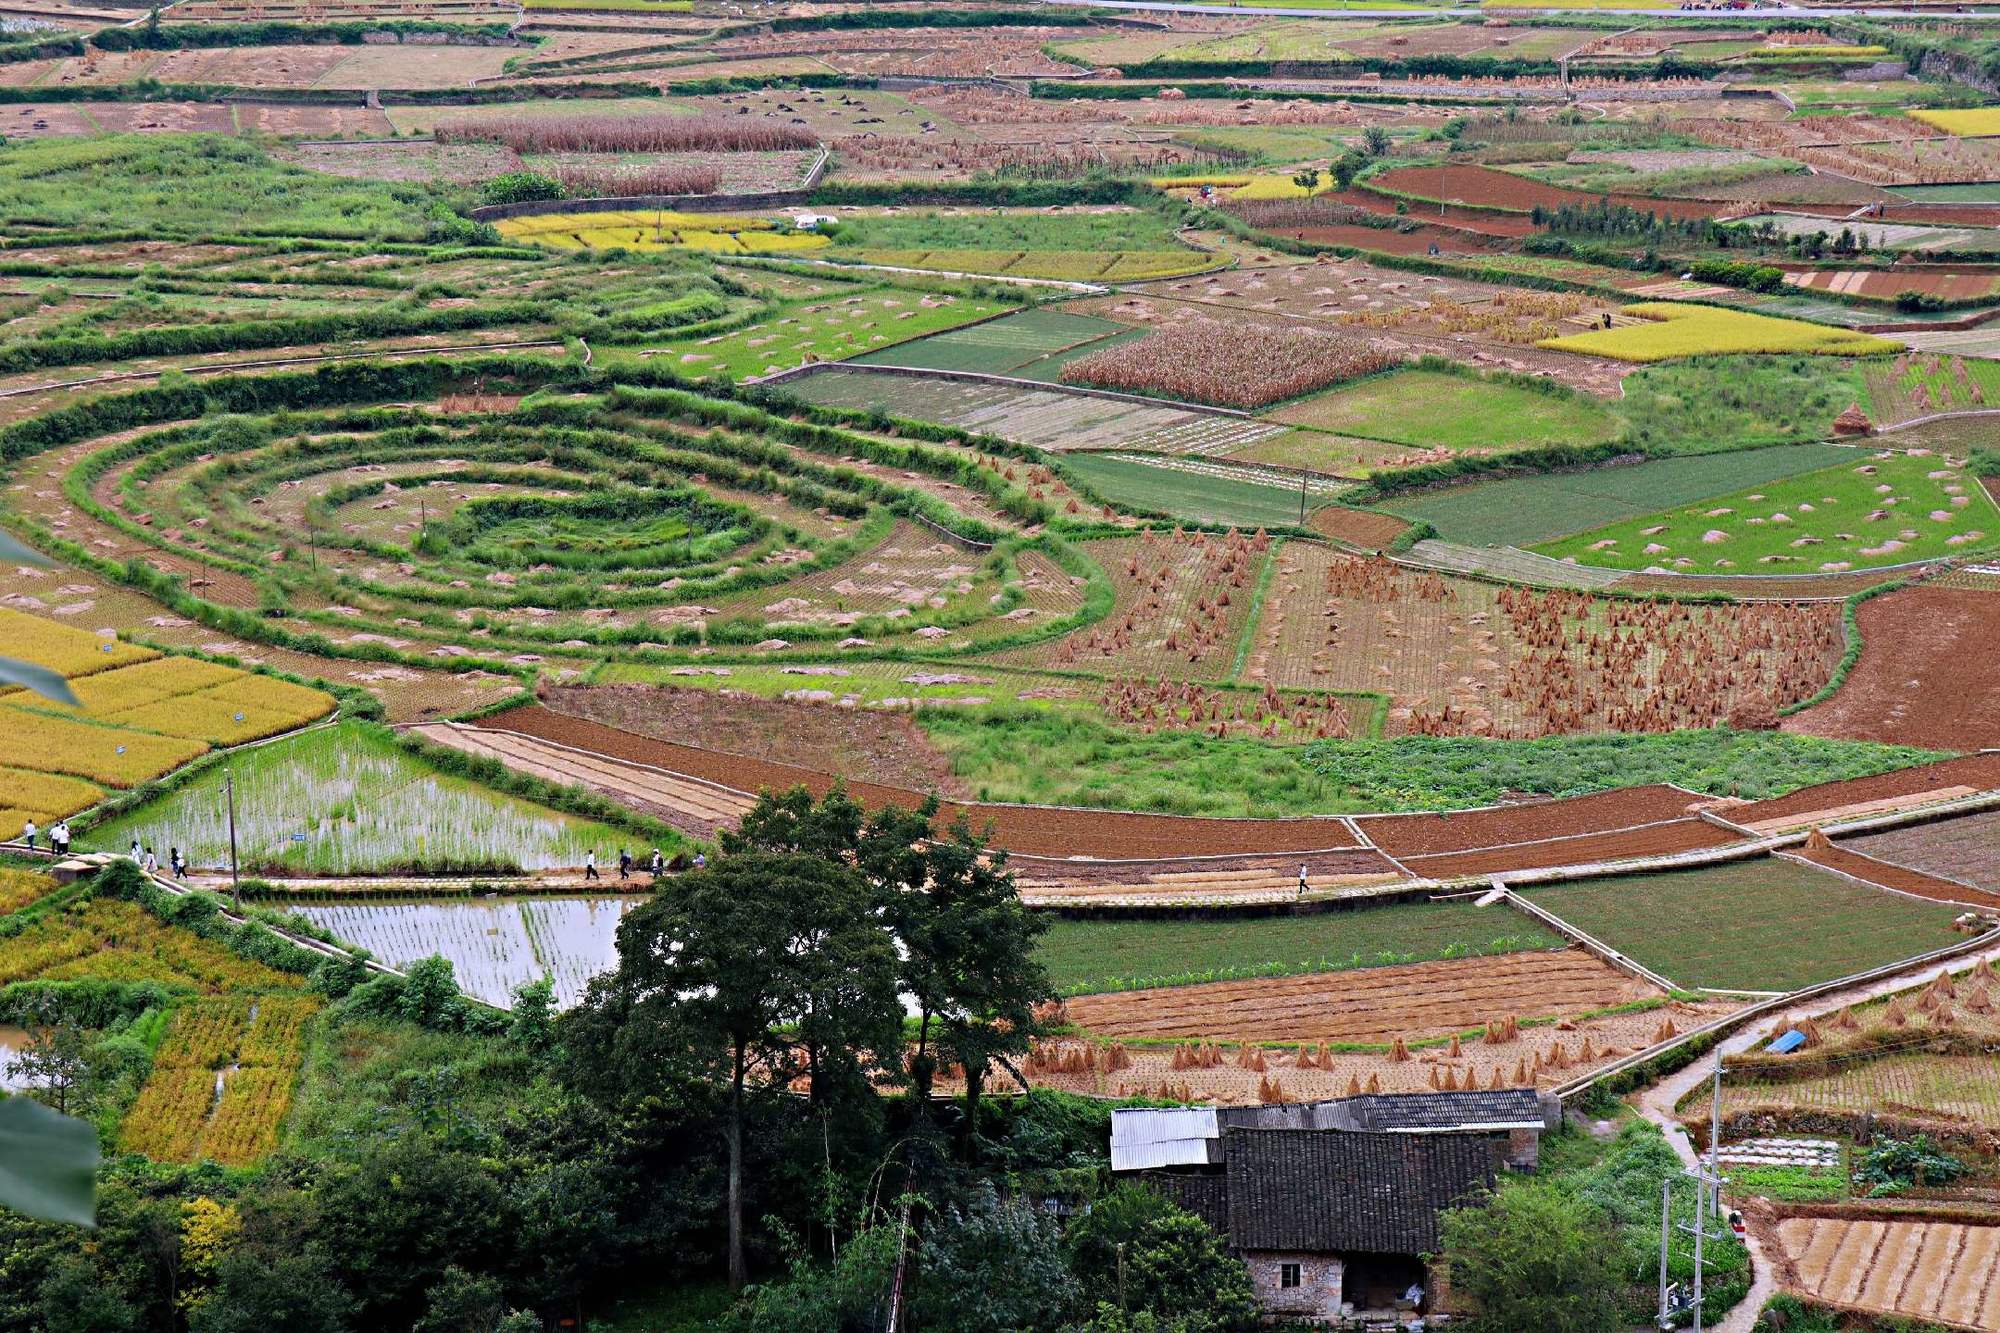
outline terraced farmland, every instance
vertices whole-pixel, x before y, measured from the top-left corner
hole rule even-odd
[[[1163,404],[1154,405],[1048,388],[890,374],[842,368],[784,380],[784,391],[815,403],[862,409],[879,407],[893,416],[942,422],[1019,443],[1057,451],[1115,448],[1171,454],[1224,455],[1285,432],[1285,428],[1241,416]]]

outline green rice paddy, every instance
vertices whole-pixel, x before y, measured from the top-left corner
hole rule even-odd
[[[1691,871],[1592,880],[1525,891],[1531,901],[1685,987],[1785,991],[1854,974],[1944,946],[1959,938],[1950,929],[1959,909],[1874,889],[1797,862],[1770,858]]]
[[[1729,453],[1662,459],[1634,465],[1481,482],[1389,500],[1379,507],[1412,520],[1430,522],[1446,540],[1475,545],[1531,546],[1626,519],[1641,518],[1666,508],[1764,485],[1851,459],[1854,451],[1823,445],[1798,445]]]
[[[1877,455],[1851,450],[1849,458],[1837,466],[1600,527],[1535,547],[1541,553],[1586,564],[1627,569],[1659,567],[1700,573],[1817,572],[1890,565],[1970,551],[2000,541],[2000,512],[1975,477],[1935,456]]]

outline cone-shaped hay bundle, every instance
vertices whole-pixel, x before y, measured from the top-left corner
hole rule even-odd
[[[1900,1000],[1892,1000],[1885,1009],[1882,1016],[1884,1022],[1888,1025],[1894,1027],[1901,1027],[1907,1024],[1907,1015],[1901,1004]]]
[[[1375,1073],[1371,1072],[1370,1077],[1366,1085],[1366,1092],[1371,1095],[1375,1094],[1379,1094],[1382,1090],[1379,1078]]]
[[[1810,832],[1805,844],[1805,849],[1809,851],[1827,851],[1832,849],[1832,842],[1821,828],[1815,826]]]
[[[1803,1035],[1805,1039],[1804,1046],[1808,1048],[1817,1047],[1824,1044],[1824,1033],[1816,1020],[1809,1018],[1804,1020],[1798,1025],[1798,1029]]]
[[[1317,1048],[1317,1058],[1319,1066],[1324,1069],[1332,1069],[1332,1054],[1326,1041],[1321,1041]]]
[[[1587,1033],[1583,1039],[1577,1058],[1578,1062],[1582,1064],[1589,1064],[1596,1061],[1598,1055],[1594,1048],[1590,1037]]]
[[[1859,1027],[1859,1020],[1850,1007],[1843,1007],[1832,1020],[1832,1026],[1836,1027],[1845,1031],[1853,1031]]]
[[[1132,1066],[1132,1059],[1128,1049],[1122,1042],[1112,1045],[1107,1055],[1106,1068],[1107,1072],[1116,1072],[1128,1069]]]
[[[1346,1089],[1346,1095],[1350,1097],[1361,1095],[1362,1089],[1357,1076],[1351,1074]]]
[[[1444,1071],[1441,1091],[1458,1091],[1457,1073],[1455,1069],[1447,1067]]]
[[[1526,1061],[1524,1058],[1517,1061],[1514,1074],[1514,1082],[1516,1086],[1528,1086],[1532,1084],[1533,1080]]]
[[[1984,984],[1978,984],[1972,987],[1965,1001],[1965,1007],[1970,1012],[1981,1015],[1990,1014],[1994,1008],[1990,992]]]
[[[1260,1048],[1254,1052],[1251,1067],[1258,1072],[1265,1072],[1268,1068],[1268,1061]]]
[[[1455,1059],[1462,1058],[1461,1041],[1459,1035],[1455,1033],[1451,1036],[1447,1054],[1450,1058]]]
[[[1311,1068],[1316,1067],[1316,1061],[1312,1047],[1307,1044],[1300,1044],[1295,1057],[1295,1066],[1299,1068]]]
[[[1678,1031],[1671,1018],[1663,1018],[1660,1026],[1656,1031],[1653,1039],[1655,1043],[1671,1040],[1678,1035]]]
[[[1949,972],[1942,972],[1933,984],[1933,988],[1942,998],[1954,998],[1957,994],[1957,988]]]
[[[1491,1071],[1488,1088],[1496,1091],[1505,1088],[1505,1083],[1501,1067],[1496,1064]]]
[[[1442,1090],[1443,1085],[1441,1081],[1439,1067],[1434,1064],[1429,1067],[1429,1084],[1435,1090]]]
[[[1391,1062],[1400,1063],[1407,1062],[1412,1058],[1403,1037],[1399,1036],[1393,1040],[1388,1058]]]
[[[1252,1068],[1255,1063],[1256,1050],[1250,1043],[1244,1043],[1238,1047],[1235,1064],[1242,1068]]]

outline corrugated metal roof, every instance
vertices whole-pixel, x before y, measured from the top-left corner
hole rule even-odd
[[[1111,1152],[1113,1171],[1139,1170],[1178,1165],[1208,1165],[1211,1161],[1211,1145],[1220,1133],[1214,1108],[1114,1110],[1112,1117]]]

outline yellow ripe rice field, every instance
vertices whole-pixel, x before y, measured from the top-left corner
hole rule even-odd
[[[102,788],[77,778],[15,768],[0,768],[0,820],[0,838],[12,838],[29,817],[41,825],[87,808],[103,798]]]
[[[72,679],[157,658],[161,655],[154,650],[109,639],[38,616],[0,607],[0,654],[40,666]]]
[[[0,868],[0,916],[14,913],[55,891],[59,887],[53,878],[32,870]]]
[[[287,731],[329,714],[336,704],[326,692],[198,659],[167,655],[15,611],[0,608],[0,653],[34,662],[67,676],[79,705],[65,706],[22,688],[0,689],[0,837],[13,837],[30,817],[40,823],[77,813],[102,799],[102,787],[128,787],[171,771],[215,746],[239,744]]]
[[[1686,357],[1733,354],[1809,354],[1855,356],[1891,355],[1903,350],[1901,343],[1803,321],[1716,307],[1668,302],[1643,302],[1624,306],[1620,313],[1639,317],[1647,322],[1540,340],[1538,347],[1597,355],[1630,362],[1652,362]]]
[[[209,1160],[225,1165],[246,1165],[273,1151],[304,1057],[304,1027],[319,1008],[318,998],[294,993],[198,998],[181,1002],[154,1061],[154,1068],[121,1128],[122,1146],[158,1160],[187,1162]]]
[[[82,978],[124,982],[155,981],[172,988],[202,994],[295,989],[300,978],[239,956],[184,929],[165,925],[140,906],[119,899],[88,899],[37,920],[10,940],[0,955],[0,986],[24,980],[66,980]]]
[[[636,211],[583,214],[543,214],[500,220],[495,227],[508,238],[551,247],[571,249],[697,249],[713,253],[748,254],[786,253],[823,248],[830,243],[828,236],[791,230],[773,219],[731,215]]]
[[[0,766],[81,777],[108,786],[125,788],[164,774],[210,749],[204,741],[164,736],[61,717],[11,703],[0,703]],[[0,804],[13,804],[13,791],[0,786]]]
[[[1913,118],[1954,135],[1967,137],[1989,135],[2000,135],[2000,105],[1980,108],[1951,110],[1939,109],[1911,109],[1906,114]]]

